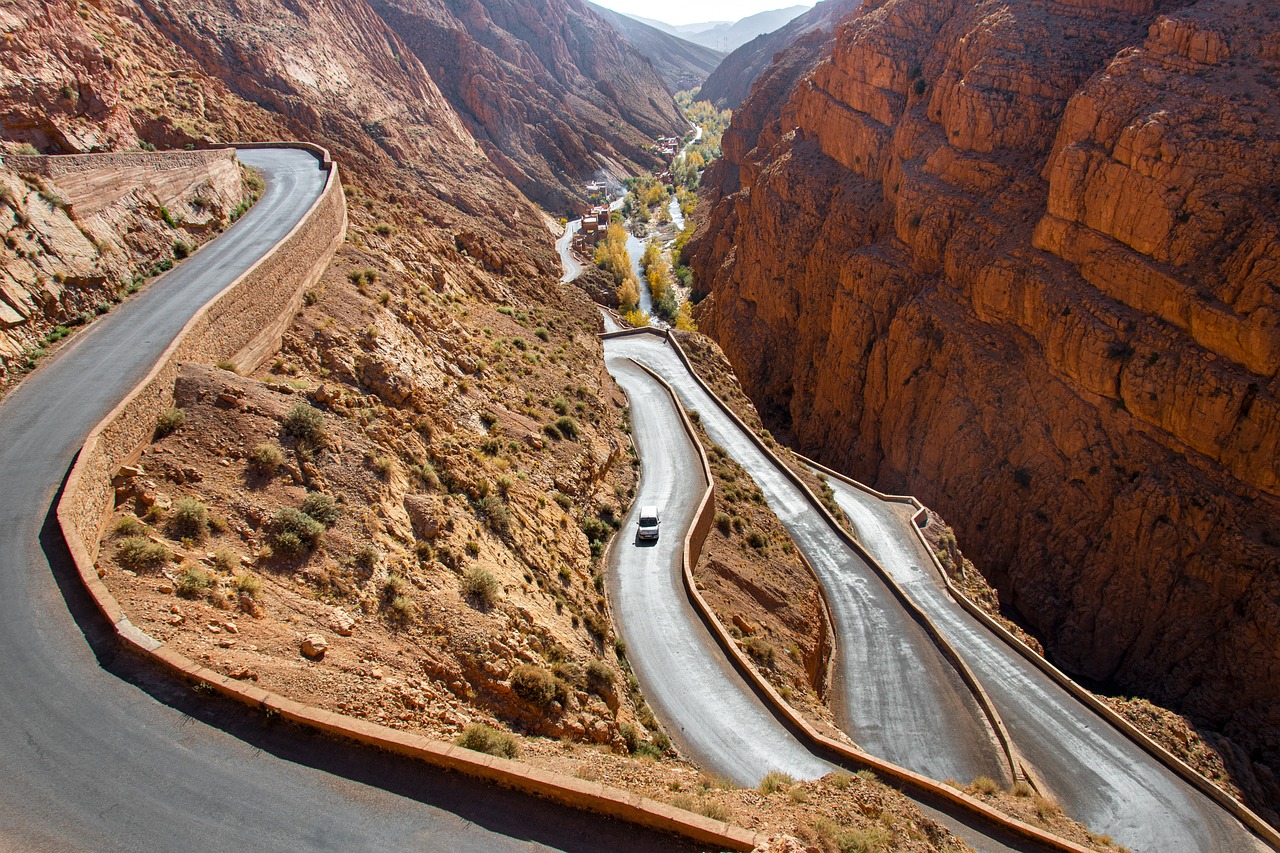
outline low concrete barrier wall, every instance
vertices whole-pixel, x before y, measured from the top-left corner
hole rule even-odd
[[[1012,633],[970,599],[952,581],[924,534],[920,519],[928,516],[924,506],[916,497],[885,494],[797,453],[797,458],[814,469],[885,502],[906,504],[916,509],[910,527],[928,554],[948,593],[959,605],[999,638],[1140,747],[1228,811],[1274,849],[1280,850],[1280,832],[1247,807],[1199,773],[1136,727],[1125,717],[1083,687]]]
[[[569,806],[689,838],[720,850],[750,851],[765,839],[760,834],[619,789],[554,773],[308,706],[202,667],[136,628],[97,574],[95,562],[102,525],[113,505],[112,475],[152,434],[159,414],[173,404],[173,386],[181,361],[213,361],[229,358],[245,369],[254,368],[279,345],[279,337],[292,319],[303,292],[317,280],[346,235],[346,208],[337,169],[325,150],[312,145],[271,143],[238,146],[303,148],[316,154],[331,172],[323,193],[296,227],[266,257],[211,300],[186,325],[150,374],[91,432],[73,468],[57,508],[58,521],[79,574],[102,614],[113,624],[123,648],[142,654],[182,680],[211,687],[224,696],[303,726],[410,757]]]
[[[694,523],[684,541],[682,574],[686,592],[730,660],[786,724],[808,742],[814,752],[842,766],[871,770],[889,782],[914,792],[938,799],[987,823],[1051,850],[1085,853],[1088,849],[1001,813],[965,793],[822,735],[787,702],[750,663],[696,587],[693,570],[714,516],[714,492],[708,458],[677,394],[658,374],[643,364],[635,362],[666,390],[680,416],[683,428],[698,452],[707,485]],[[631,334],[643,334],[645,330],[626,330]],[[686,361],[692,375],[699,378]]]

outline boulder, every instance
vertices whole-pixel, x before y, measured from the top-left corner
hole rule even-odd
[[[328,648],[328,642],[323,635],[316,633],[310,633],[305,636],[302,641],[300,646],[300,650],[303,656],[315,660],[319,660],[323,658]]]

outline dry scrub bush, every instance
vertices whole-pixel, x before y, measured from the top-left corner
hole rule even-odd
[[[266,477],[274,476],[285,461],[283,451],[271,443],[261,443],[256,446],[248,457],[249,466],[254,473]]]
[[[170,553],[163,545],[153,542],[145,536],[130,536],[122,541],[117,552],[117,559],[123,567],[137,572],[146,571],[157,571],[165,566],[170,560]]]
[[[192,599],[203,597],[209,593],[213,586],[213,579],[210,573],[196,564],[186,564],[175,583],[175,592],[182,597]]]
[[[1000,789],[999,784],[993,779],[984,775],[975,777],[970,787],[972,791],[981,796],[991,796],[997,794]]]
[[[556,700],[559,690],[556,680],[552,673],[541,667],[522,663],[513,670],[510,679],[512,688],[517,695],[529,702],[546,709]]]
[[[518,757],[520,752],[518,742],[509,734],[483,724],[472,724],[467,726],[454,743],[464,748],[498,757],[514,759]]]
[[[326,431],[324,415],[320,411],[305,403],[300,402],[293,407],[285,417],[283,424],[286,433],[301,442],[316,446],[323,446],[326,439]]]
[[[158,417],[155,432],[156,438],[161,438],[171,434],[184,424],[185,420],[185,414],[179,409],[171,408]]]
[[[117,520],[113,526],[113,534],[118,537],[127,537],[138,536],[144,534],[146,530],[146,526],[134,516],[123,516]]]
[[[318,492],[312,492],[305,498],[301,507],[301,511],[327,527],[333,527],[341,517],[341,511],[330,495]]]
[[[207,506],[197,498],[185,497],[176,501],[173,506],[173,515],[170,520],[169,527],[175,538],[182,539],[189,539],[197,542],[203,539],[208,532],[209,520]]]
[[[762,778],[758,786],[759,792],[766,795],[781,791],[785,791],[796,782],[794,777],[782,771],[776,770],[771,770]]]
[[[485,569],[473,566],[464,573],[461,588],[464,596],[470,598],[483,609],[488,609],[494,606],[499,600],[501,593],[501,586],[491,572]]]
[[[295,556],[313,548],[317,545],[324,531],[325,526],[301,510],[287,507],[278,511],[274,518],[273,546],[276,551],[287,556]]]

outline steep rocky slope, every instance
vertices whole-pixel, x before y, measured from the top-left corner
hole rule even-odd
[[[71,167],[63,163],[52,169],[49,158],[8,154],[0,171],[0,230],[4,230],[0,258],[0,386],[33,363],[44,346],[61,338],[72,327],[84,324],[139,287],[150,276],[168,269],[228,224],[249,200],[248,189],[231,152],[182,152],[175,155],[140,154],[120,160],[111,155],[87,157]]]
[[[819,31],[827,37],[821,40],[824,44],[835,35],[836,25],[846,16],[860,7],[860,0],[822,0],[811,9],[789,21],[786,25],[757,37],[739,47],[726,57],[706,80],[699,95],[700,99],[709,100],[719,108],[735,110],[745,101],[755,81],[770,68],[776,54],[786,49],[799,39]]]
[[[1167,703],[1234,741],[1226,745],[1233,774],[1253,803],[1274,809],[1280,796],[1280,469],[1280,197],[1276,193],[1280,155],[1280,9],[1247,0],[1202,0],[1194,3],[890,0],[874,4],[842,28],[827,58],[791,88],[757,89],[725,138],[726,159],[708,174],[713,210],[690,251],[699,280],[713,284],[700,320],[721,342],[768,422],[803,449],[889,491],[914,492],[946,514],[1009,610],[1043,639],[1052,657],[1077,674]]]
[[[625,15],[588,3],[589,7],[649,59],[673,93],[699,87],[723,60],[724,54],[711,48],[691,42]]]
[[[655,166],[659,161],[644,148],[658,136],[677,134],[687,127],[663,81],[646,58],[580,0],[496,0],[482,4],[473,0],[371,0],[370,4],[417,55],[490,158],[523,193],[552,210],[566,210],[581,194],[581,184],[603,168],[619,176]]]

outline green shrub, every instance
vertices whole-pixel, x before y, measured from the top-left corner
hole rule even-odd
[[[146,527],[140,520],[133,516],[122,516],[117,520],[113,526],[113,535],[120,537],[130,537],[142,535],[146,532]]]
[[[514,736],[479,723],[468,725],[454,743],[464,748],[498,757],[513,759],[520,755],[519,745]]]
[[[206,505],[197,499],[189,497],[177,499],[173,506],[173,514],[170,519],[169,526],[175,538],[199,541],[206,536],[209,526],[209,517]]]
[[[558,415],[567,415],[570,406],[568,401],[563,397],[557,397],[551,401],[550,406]]]
[[[185,421],[185,415],[180,409],[172,408],[165,412],[158,418],[155,432],[156,436],[161,438],[171,434],[183,425]]]
[[[135,535],[127,538],[122,541],[117,551],[117,558],[121,565],[128,569],[135,571],[158,570],[164,567],[170,561],[170,554],[167,548],[161,544],[152,541],[145,536]]]
[[[473,566],[464,573],[462,580],[461,588],[463,595],[472,599],[484,609],[492,608],[499,600],[501,593],[501,586],[491,572],[484,568]]]
[[[563,416],[556,419],[554,424],[558,432],[567,439],[575,440],[579,437],[580,431],[579,424],[571,417],[567,416]]]
[[[176,240],[173,244],[173,254],[176,259],[181,260],[187,258],[191,252],[191,247],[185,242],[181,240]]]
[[[732,521],[731,517],[727,514],[723,512],[717,512],[714,519],[715,526],[723,535],[727,536],[731,534]]]
[[[771,770],[763,777],[758,786],[759,792],[766,795],[781,791],[785,791],[796,782],[794,777],[782,771],[776,770]]]
[[[295,556],[313,548],[317,545],[324,531],[324,526],[319,522],[301,510],[287,507],[278,511],[274,517],[274,532],[273,543],[276,550],[288,556]]]
[[[267,477],[274,476],[285,462],[285,458],[282,450],[271,443],[259,443],[249,455],[248,462],[250,469],[261,476]]]
[[[193,599],[203,597],[209,593],[213,585],[213,578],[211,574],[200,566],[192,564],[185,567],[177,579],[175,585],[175,591],[181,597]]]
[[[311,492],[304,500],[301,506],[301,511],[327,527],[333,527],[341,516],[341,510],[330,495],[318,492]]]
[[[299,402],[289,411],[284,420],[284,428],[287,434],[300,441],[321,447],[325,443],[326,435],[325,418],[321,412],[308,404]]]
[[[552,673],[541,667],[522,663],[514,668],[511,675],[511,685],[516,694],[533,704],[546,708],[557,699],[558,691],[557,683]]]

